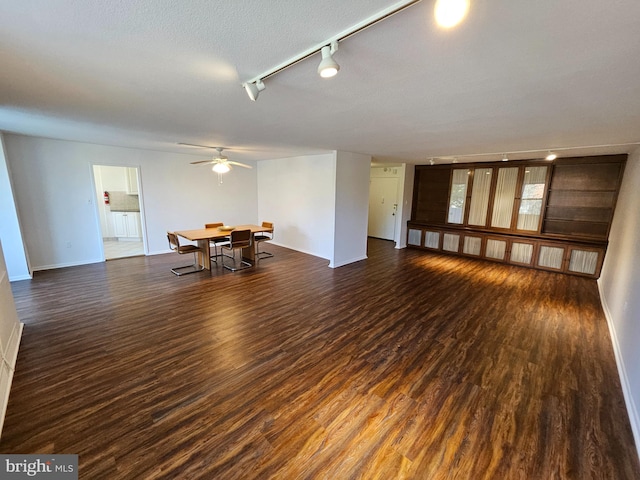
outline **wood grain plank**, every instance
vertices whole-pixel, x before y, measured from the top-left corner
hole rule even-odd
[[[12,283],[19,315],[25,327],[0,447],[4,453],[78,453],[81,479],[255,478],[260,479],[324,478],[329,479],[527,479],[640,478],[640,471],[608,331],[594,280],[415,250],[395,250],[391,242],[369,240],[368,259],[333,270],[326,261],[270,244],[274,257],[249,270],[232,274],[215,265],[211,272],[176,278],[169,270],[177,262],[174,255],[140,257],[37,273],[33,280]]]

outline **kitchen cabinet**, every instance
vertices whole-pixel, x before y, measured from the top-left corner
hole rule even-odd
[[[138,187],[137,168],[127,167],[126,170],[126,193],[130,195],[138,195],[139,191],[138,192]]]
[[[140,228],[140,212],[112,212],[112,216],[114,224],[114,232],[116,237],[124,239],[130,238],[133,239],[138,239],[141,237]]]

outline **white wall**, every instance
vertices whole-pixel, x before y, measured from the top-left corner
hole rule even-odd
[[[367,258],[367,240],[369,189],[369,180],[371,156],[339,151],[336,154],[336,186],[334,244],[334,254],[329,266],[337,267]]]
[[[4,421],[10,390],[12,380],[16,365],[18,350],[23,329],[23,324],[19,321],[16,310],[3,253],[2,243],[0,241],[0,433]]]
[[[640,188],[640,149],[631,155],[628,159],[609,238],[609,246],[598,283],[604,308],[608,319],[617,360],[636,444],[640,452],[640,266]]]
[[[188,164],[199,157],[185,155],[5,134],[6,151],[12,177],[17,206],[32,270],[61,267],[101,261],[101,241],[91,168],[92,164],[139,166],[141,187],[140,198],[143,207],[148,250],[151,254],[169,252],[165,231],[198,228],[207,222],[222,221],[228,224],[255,223],[257,219],[256,169],[237,168],[225,176],[222,186],[217,183],[218,177],[206,166],[195,166]],[[5,255],[9,259],[13,254],[5,245]],[[203,160],[209,153],[203,153]]]
[[[16,207],[10,173],[8,167],[8,163],[6,159],[4,141],[4,136],[0,131],[0,239],[5,246],[6,250],[13,253],[6,260],[8,277],[11,281],[27,279],[31,278]]]
[[[336,154],[332,153],[262,161],[258,162],[258,213],[259,221],[269,221],[274,223],[274,243],[292,249],[330,260],[333,255],[335,193]]]

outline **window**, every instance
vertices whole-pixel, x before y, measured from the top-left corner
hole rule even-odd
[[[544,196],[546,179],[547,167],[544,166],[540,167],[525,167],[522,195],[518,213],[517,230],[537,231],[539,227],[542,208],[542,200]]]

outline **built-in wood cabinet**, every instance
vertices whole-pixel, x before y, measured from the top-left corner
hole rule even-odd
[[[598,277],[606,251],[608,236],[627,155],[610,155],[606,156],[558,159],[552,162],[542,160],[427,166],[416,166],[412,215],[408,225],[408,246],[480,258],[557,272]]]

